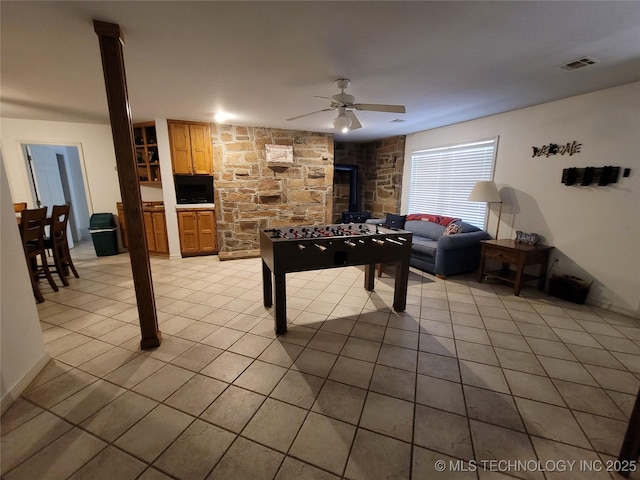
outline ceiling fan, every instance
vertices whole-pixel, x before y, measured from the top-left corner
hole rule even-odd
[[[355,98],[344,91],[351,83],[349,79],[342,78],[335,80],[336,87],[340,89],[340,93],[330,97],[314,96],[318,98],[330,100],[330,107],[309,113],[286,119],[288,121],[299,119],[308,116],[327,111],[338,110],[338,115],[333,121],[334,128],[345,133],[362,127],[353,110],[384,112],[395,113],[406,113],[405,106],[401,105],[371,104],[355,103]]]

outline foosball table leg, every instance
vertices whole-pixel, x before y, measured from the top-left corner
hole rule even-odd
[[[264,261],[262,263],[263,285],[263,303],[265,307],[271,307],[273,303],[272,292],[272,272]]]
[[[375,263],[371,264],[366,264],[365,267],[364,284],[364,288],[368,291],[373,291],[375,283]]]
[[[395,311],[401,312],[405,310],[408,285],[409,269],[409,261],[405,261],[397,264],[395,274],[394,302],[393,305]]]
[[[274,310],[275,322],[275,334],[283,334],[287,332],[286,311],[286,294],[285,273],[274,274],[275,280],[275,306]]]

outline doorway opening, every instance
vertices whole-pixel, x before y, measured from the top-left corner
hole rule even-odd
[[[78,146],[67,145],[21,144],[30,178],[30,184],[33,200],[32,205],[38,207],[47,207],[47,214],[50,215],[52,206],[67,203],[71,205],[68,227],[69,248],[73,247],[73,241],[77,242],[90,239],[89,226],[90,213]]]

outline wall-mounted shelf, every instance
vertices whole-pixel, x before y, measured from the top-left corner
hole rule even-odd
[[[161,177],[155,122],[146,122],[144,123],[134,124],[134,138],[137,166],[139,180],[141,185],[152,185],[157,186],[161,185]]]
[[[606,166],[602,167],[593,167],[579,168],[575,167],[564,169],[561,182],[568,186],[574,185],[587,186],[593,184],[600,186],[605,186],[609,184],[618,182],[620,171],[620,167],[616,166]],[[623,176],[628,176],[630,170],[625,168]]]

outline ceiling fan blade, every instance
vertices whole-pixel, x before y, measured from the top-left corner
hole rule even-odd
[[[298,119],[312,115],[323,112],[328,111],[334,110],[334,108],[328,108],[324,109],[316,111],[301,115],[293,117],[286,119],[286,121],[290,121]]]
[[[331,97],[321,96],[314,96],[316,95],[312,96],[315,98],[327,100],[331,100]]]
[[[371,111],[385,112],[394,113],[406,113],[405,106],[401,105],[396,105],[374,104],[363,104],[359,103],[353,105],[353,108],[358,109],[356,110]]]
[[[345,112],[346,116],[351,120],[351,124],[349,128],[349,130],[353,130],[358,129],[363,127],[355,115],[353,111],[348,110],[346,111]]]

